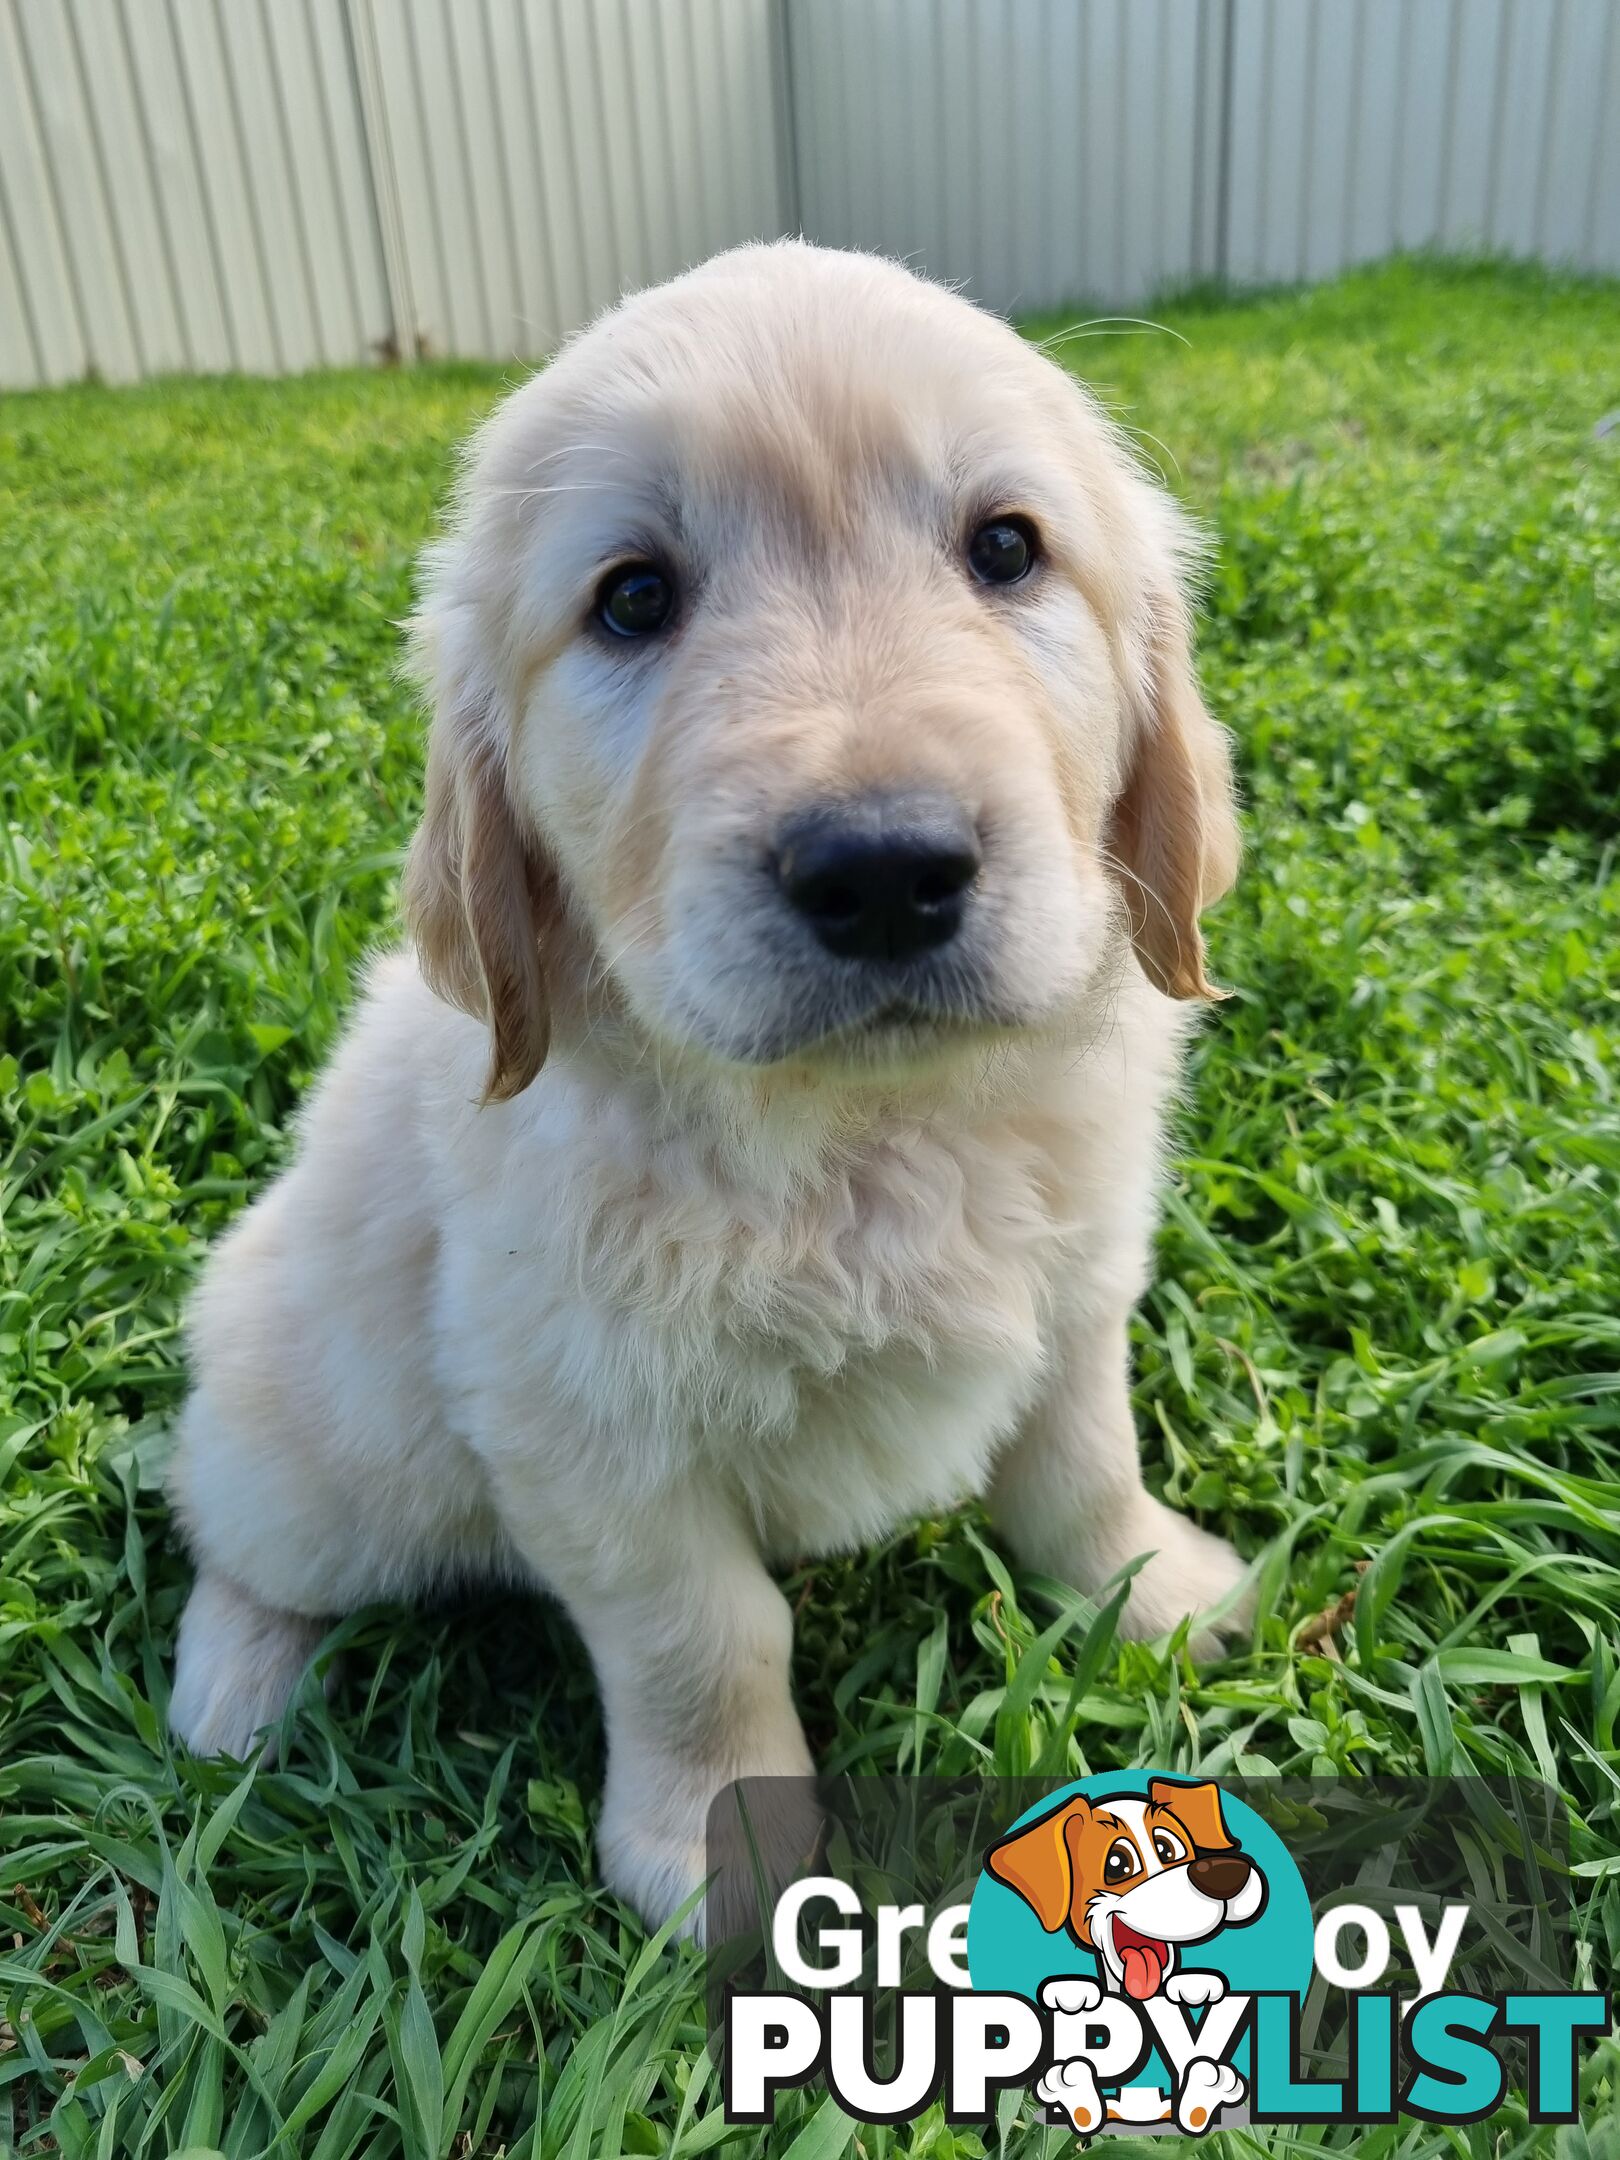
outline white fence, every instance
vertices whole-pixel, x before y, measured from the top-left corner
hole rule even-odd
[[[197,370],[281,371],[422,355],[538,356],[612,297],[740,239],[788,230],[903,255],[1009,311],[1083,300],[1124,307],[1187,279],[1296,280],[1400,248],[1491,249],[1620,272],[1620,0],[0,0],[0,383]]]

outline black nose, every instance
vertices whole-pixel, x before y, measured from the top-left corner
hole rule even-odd
[[[777,874],[785,898],[809,923],[823,947],[841,958],[902,960],[947,943],[960,929],[966,897],[983,859],[973,824],[963,806],[942,794],[875,794],[801,812],[785,824],[778,835]]]
[[[1238,1850],[1224,1853],[1199,1854],[1191,1861],[1188,1872],[1193,1885],[1213,1898],[1226,1902],[1237,1896],[1248,1879],[1252,1864],[1247,1855]]]

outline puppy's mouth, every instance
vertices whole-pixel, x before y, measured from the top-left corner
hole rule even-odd
[[[856,1063],[890,1054],[906,1055],[983,1041],[1009,1033],[1019,1025],[1014,1017],[976,999],[933,998],[927,995],[890,995],[848,1015],[831,1014],[819,1029],[812,1028],[788,1053]]]
[[[1027,1023],[1024,1016],[990,994],[976,970],[952,969],[948,976],[933,970],[917,970],[909,983],[884,985],[862,980],[819,982],[739,1044],[729,1045],[730,1053],[755,1066],[803,1059],[820,1066],[876,1067],[976,1046],[1020,1032]]]
[[[960,1028],[974,1024],[961,1015],[932,1007],[916,998],[898,997],[886,1001],[868,1014],[837,1032],[854,1037],[913,1032],[926,1028]]]
[[[1171,1962],[1171,1951],[1166,1943],[1134,1929],[1116,1912],[1110,1916],[1113,1933],[1113,1946],[1121,1968],[1123,1985],[1127,1994],[1136,2000],[1145,2001],[1158,1991]]]

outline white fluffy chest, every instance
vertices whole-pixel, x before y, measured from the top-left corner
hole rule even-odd
[[[984,1483],[992,1453],[1031,1397],[1041,1372],[1054,1277],[1069,1239],[1048,1149],[1010,1124],[971,1133],[910,1126],[824,1153],[766,1188],[696,1136],[632,1148],[609,1122],[557,1152],[524,1203],[509,1181],[496,1223],[483,1219],[480,1252],[520,1263],[529,1294],[514,1320],[510,1280],[499,1294],[476,1266],[464,1292],[502,1315],[491,1350],[507,1393],[589,1442],[599,1464],[644,1489],[689,1467],[707,1465],[739,1489],[769,1548],[794,1553],[856,1543],[911,1515],[951,1504]]]

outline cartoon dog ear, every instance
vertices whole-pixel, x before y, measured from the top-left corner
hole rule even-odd
[[[987,1853],[986,1865],[991,1875],[1011,1888],[1031,1906],[1045,1931],[1057,1932],[1067,1921],[1073,1900],[1073,1867],[1068,1835],[1070,1823],[1090,1818],[1089,1802],[1078,1797],[1000,1842]]]
[[[1153,1780],[1149,1787],[1150,1804],[1171,1810],[1188,1832],[1198,1853],[1234,1849],[1236,1844],[1224,1825],[1219,1788],[1212,1782],[1185,1785],[1162,1780]]]

